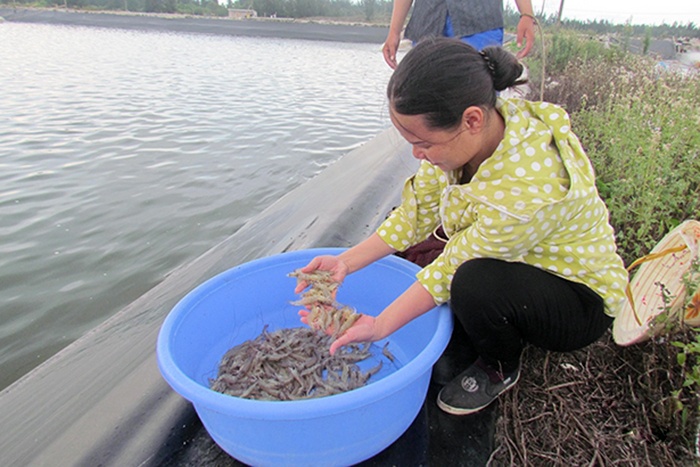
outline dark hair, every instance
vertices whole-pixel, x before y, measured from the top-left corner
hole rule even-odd
[[[471,106],[486,108],[495,108],[497,92],[526,81],[517,79],[522,75],[523,67],[513,54],[497,46],[486,47],[481,53],[469,45],[456,39],[440,37],[422,40],[406,54],[397,67],[388,84],[387,93],[390,104],[397,113],[407,115],[425,115],[427,124],[432,128],[449,129],[458,125],[465,109]]]

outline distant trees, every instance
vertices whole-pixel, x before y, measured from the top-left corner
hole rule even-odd
[[[649,35],[656,38],[689,37],[700,37],[700,27],[692,22],[685,24],[677,22],[655,26],[630,24],[614,24],[604,20],[595,20],[583,21],[562,19],[561,26],[568,29],[597,34],[606,34],[617,33],[621,35],[630,35],[636,37],[645,37]],[[508,5],[505,10],[504,15],[504,21],[508,30],[515,30],[520,17],[519,12]],[[557,23],[557,16],[553,14],[551,15],[537,18],[544,27],[553,26]]]
[[[371,21],[373,19],[375,6],[376,4],[376,0],[362,0],[361,2],[364,8],[365,18],[367,21]]]
[[[80,9],[142,12],[161,13],[177,13],[214,16],[227,16],[228,12],[226,7],[220,4],[215,0],[37,0],[0,0],[0,4],[7,4],[43,7],[63,7]]]
[[[392,0],[362,0],[358,2],[347,0],[237,0],[233,2],[233,8],[250,9],[256,10],[259,16],[268,16],[275,15],[279,17],[295,18],[318,17],[344,17],[370,21],[384,18],[388,21],[391,12]]]
[[[227,8],[255,9],[259,16],[267,17],[272,16],[291,18],[322,17],[340,17],[371,21],[384,20],[388,22],[391,12],[392,0],[362,0],[356,1],[344,0],[157,0],[0,0],[0,4],[42,7],[61,7],[96,10],[116,10],[138,12],[173,13],[214,16],[228,16]]]
[[[136,12],[180,13],[194,15],[227,16],[227,8],[253,9],[262,17],[276,16],[282,18],[330,17],[389,23],[393,0],[0,0],[0,4],[7,4],[46,7],[62,7],[97,10],[126,10]],[[637,37],[669,38],[674,37],[700,37],[700,28],[692,22],[685,24],[676,22],[670,25],[664,24],[658,26],[613,24],[604,20],[583,21],[566,19],[561,21],[561,27],[598,34],[615,33]],[[508,4],[504,13],[505,28],[509,31],[514,31],[519,20],[519,13]],[[538,18],[544,28],[557,25],[557,16],[553,15]]]

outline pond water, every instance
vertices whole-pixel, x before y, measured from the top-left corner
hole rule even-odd
[[[379,45],[150,32],[5,22],[0,25],[0,314],[0,390],[159,283],[172,270],[198,256],[227,237],[286,192],[315,176],[324,168],[390,125],[384,93],[391,71],[383,61]]]

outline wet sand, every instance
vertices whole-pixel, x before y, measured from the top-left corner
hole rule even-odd
[[[204,18],[174,15],[109,13],[105,12],[93,13],[54,9],[33,9],[0,7],[0,16],[9,22],[37,23],[144,30],[258,37],[346,42],[372,43],[383,44],[389,27],[354,24],[336,24],[294,20],[251,19],[237,20],[226,18]]]

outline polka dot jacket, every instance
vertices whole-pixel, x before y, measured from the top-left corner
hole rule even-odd
[[[381,238],[394,249],[401,251],[424,240],[441,223],[449,240],[440,256],[417,274],[417,278],[439,304],[449,301],[451,280],[459,265],[472,258],[486,257],[530,264],[569,280],[587,285],[604,299],[607,313],[614,317],[623,303],[628,276],[621,259],[617,254],[613,230],[608,221],[608,211],[595,186],[593,169],[578,139],[570,130],[569,116],[561,108],[552,104],[514,99],[499,99],[497,106],[506,123],[505,136],[492,156],[483,162],[468,184],[459,184],[461,171],[445,172],[423,160],[419,169],[404,185],[401,205],[395,209],[377,231]]]

